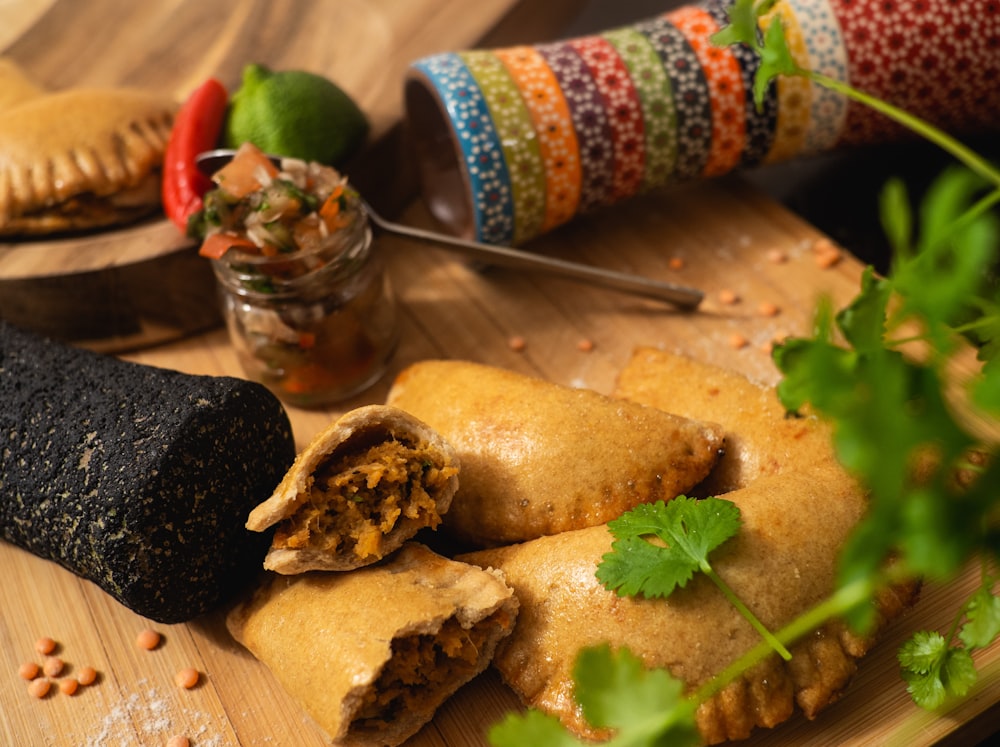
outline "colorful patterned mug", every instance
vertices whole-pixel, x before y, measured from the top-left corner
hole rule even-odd
[[[652,19],[599,34],[545,44],[436,54],[412,63],[405,86],[405,108],[421,171],[422,192],[432,213],[453,233],[493,244],[521,244],[599,206],[609,205],[659,186],[849,146],[883,142],[908,136],[903,128],[870,109],[803,78],[779,78],[770,85],[762,107],[755,106],[750,93],[760,59],[745,46],[715,47],[710,37],[728,22],[727,10],[734,0],[708,0],[700,5],[683,6]],[[781,0],[761,24],[763,30],[776,16],[782,19],[789,48],[798,64],[891,102],[958,134],[994,129],[1000,109],[1000,1],[980,0]]]

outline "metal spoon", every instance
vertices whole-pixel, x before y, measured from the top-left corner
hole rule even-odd
[[[460,253],[489,265],[496,265],[531,271],[545,272],[607,288],[671,303],[682,308],[697,308],[705,294],[697,289],[545,256],[509,247],[499,246],[463,239],[446,234],[417,228],[390,221],[379,215],[360,195],[358,199],[373,225],[381,231]],[[229,149],[218,149],[200,153],[195,159],[199,169],[210,175],[214,173],[232,158],[236,151]],[[275,163],[280,165],[280,157],[270,156]]]

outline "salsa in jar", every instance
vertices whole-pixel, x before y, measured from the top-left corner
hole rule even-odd
[[[373,249],[373,236],[365,210],[344,177],[331,167],[295,159],[282,159],[279,166],[254,146],[246,144],[212,177],[217,187],[205,194],[203,210],[193,218],[190,231],[202,237],[200,254],[211,259],[219,287],[222,310],[234,348],[248,377],[263,384],[289,404],[305,407],[323,406],[354,396],[375,383],[383,375],[397,343],[395,302],[387,275]]]

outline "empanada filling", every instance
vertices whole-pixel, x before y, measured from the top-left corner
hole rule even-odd
[[[446,620],[436,635],[422,634],[399,637],[392,640],[392,655],[374,684],[366,693],[363,701],[350,727],[352,732],[382,733],[386,726],[408,711],[422,713],[435,709],[452,690],[441,690],[450,683],[464,683],[477,674],[480,650],[490,641],[500,637],[510,624],[509,614],[502,608],[467,630],[454,617]]]
[[[457,471],[456,467],[442,464],[428,448],[395,439],[391,439],[338,453],[315,470],[307,495],[300,496],[300,504],[294,514],[277,526],[272,547],[292,549],[308,548],[329,553],[352,552],[358,558],[381,557],[384,539],[404,518],[422,527],[436,527],[440,522],[436,498]]]

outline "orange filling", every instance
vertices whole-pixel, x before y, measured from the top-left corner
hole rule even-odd
[[[507,612],[502,609],[467,630],[454,617],[446,620],[437,634],[419,634],[395,638],[392,643],[392,656],[386,664],[372,688],[368,690],[351,726],[352,731],[377,733],[402,713],[413,712],[420,713],[435,709],[452,690],[449,685],[455,686],[470,680],[478,671],[479,653],[490,640],[500,636],[512,623]]]
[[[411,520],[421,527],[436,527],[441,521],[435,501],[457,468],[433,463],[429,452],[397,440],[389,440],[335,458],[317,468],[307,495],[300,496],[301,504],[294,514],[277,526],[273,547],[293,549],[311,548],[330,553],[352,552],[359,558],[382,555],[383,541],[402,519]]]

